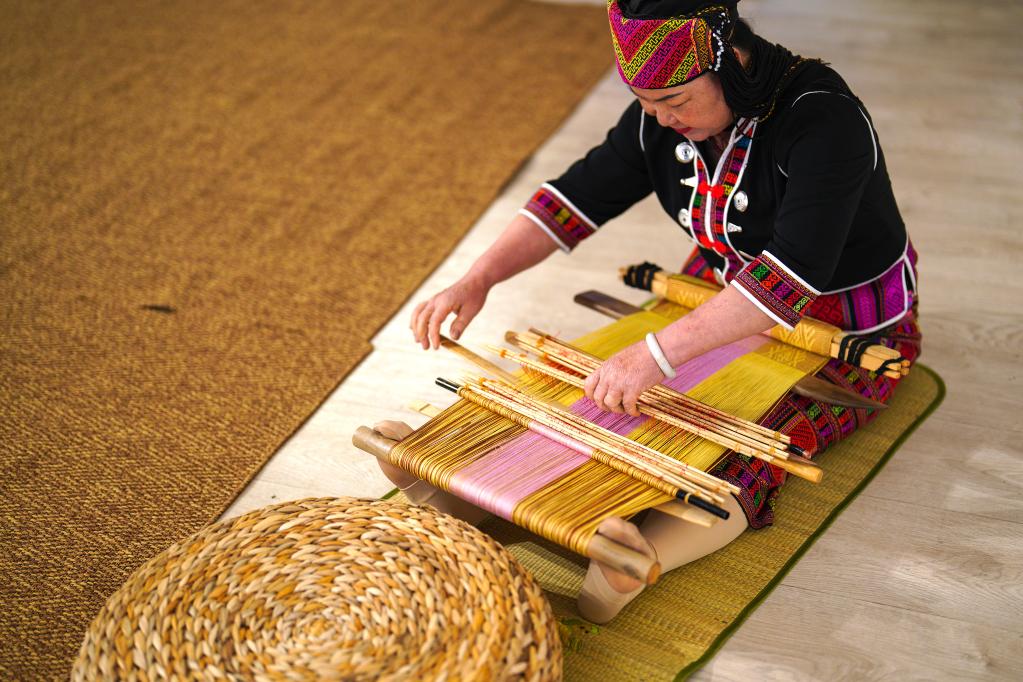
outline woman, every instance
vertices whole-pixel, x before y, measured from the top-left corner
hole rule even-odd
[[[441,323],[454,312],[450,333],[456,339],[480,310],[492,286],[542,261],[559,247],[567,251],[652,191],[696,247],[681,271],[727,286],[706,304],[660,331],[651,342],[639,342],[617,353],[586,381],[586,395],[606,410],[637,415],[636,398],[683,363],[707,351],[782,324],[790,328],[806,314],[847,330],[875,335],[913,361],[919,353],[920,336],[915,321],[915,257],[893,195],[882,152],[867,111],[836,72],[819,61],[804,59],[755,35],[731,5],[681,0],[610,0],[607,11],[620,75],[636,97],[606,139],[554,181],[546,182],[461,280],[415,308],[410,327],[423,348],[438,347]],[[773,522],[772,508],[785,473],[769,464],[732,453],[713,472],[740,487],[730,520],[704,530],[651,511],[639,527],[611,518],[599,531],[658,558],[666,571],[725,546],[747,527],[760,528]],[[845,409],[790,395],[763,422],[788,434],[809,454],[820,451],[870,419],[867,411]],[[583,615],[599,623],[609,620],[643,588],[638,582],[592,561],[578,604]],[[818,376],[881,401],[887,401],[896,382],[833,359]],[[395,469],[386,472],[413,497],[475,521],[483,512]],[[392,423],[382,427],[397,437],[404,431]]]

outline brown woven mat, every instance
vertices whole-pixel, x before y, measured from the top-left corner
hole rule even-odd
[[[0,425],[0,680],[65,677],[88,621],[131,571],[158,551],[217,517],[251,476],[369,350],[368,339],[447,253],[521,163],[611,64],[603,8],[533,4],[514,0],[422,2],[125,2],[33,2],[0,4],[0,400],[4,412]]]

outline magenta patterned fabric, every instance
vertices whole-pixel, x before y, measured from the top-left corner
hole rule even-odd
[[[854,409],[833,405],[790,393],[759,423],[791,436],[793,442],[812,457],[871,421],[877,414],[875,410]],[[785,471],[761,460],[744,456],[733,451],[727,455],[715,469],[713,474],[741,488],[737,498],[752,528],[761,528],[773,522],[775,505],[787,475]],[[899,381],[832,358],[816,376],[833,384],[887,404]],[[921,353],[922,339],[913,309],[896,323],[881,332],[880,342],[894,349],[913,363]]]
[[[608,4],[609,20],[618,69],[623,81],[630,85],[646,89],[659,89],[683,84],[714,68],[716,57],[712,27],[708,21],[723,20],[726,16],[722,7],[707,8],[695,16],[663,19],[635,19],[625,17],[615,0],[610,0]]]
[[[571,251],[581,241],[594,233],[597,228],[595,224],[567,201],[549,185],[543,184],[520,212],[542,228],[564,251]]]
[[[806,309],[815,301],[819,293],[810,287],[770,254],[766,250],[736,275],[732,283],[758,307],[780,324],[791,330],[798,323]]]
[[[913,299],[915,292],[917,254],[911,243],[907,243],[906,255],[894,264],[880,276],[857,286],[841,291],[823,293],[805,311],[806,315],[829,323],[846,331],[873,330],[902,316],[908,309]]]
[[[845,331],[869,333],[894,323],[908,313],[916,297],[916,272],[917,254],[911,243],[907,243],[906,253],[887,270],[876,278],[845,290],[821,292],[813,301],[790,311],[829,323]],[[694,249],[680,271],[685,274],[718,284],[712,269],[698,249]]]

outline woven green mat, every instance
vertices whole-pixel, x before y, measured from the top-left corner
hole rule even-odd
[[[501,542],[526,566],[545,589],[557,617],[569,627],[564,662],[566,680],[682,680],[704,664],[787,573],[809,547],[879,471],[907,437],[938,407],[946,392],[941,378],[929,368],[917,364],[895,393],[889,407],[871,424],[815,458],[826,472],[823,481],[816,485],[791,476],[777,502],[775,525],[763,530],[746,533],[722,550],[664,575],[607,625],[592,626],[579,618],[575,603],[585,572],[585,559],[493,516],[480,527]]]

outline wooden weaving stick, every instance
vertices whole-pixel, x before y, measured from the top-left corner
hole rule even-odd
[[[807,375],[798,381],[792,388],[794,392],[804,397],[844,407],[859,409],[887,409],[887,404],[863,396],[811,375]],[[592,290],[576,294],[573,302],[601,313],[613,319],[619,319],[628,315],[643,311],[643,309],[631,304],[598,291]]]
[[[723,446],[747,455],[761,458],[791,473],[816,483],[820,481],[824,472],[810,460],[795,456],[790,457],[781,450],[777,450],[772,446],[751,439],[744,441],[735,440],[744,436],[730,436],[701,427],[698,423],[678,420],[675,416],[659,408],[651,394],[644,392],[640,397],[637,405],[639,412],[690,432]],[[542,363],[532,361],[526,356],[513,356],[502,349],[495,350],[504,357],[512,357],[525,366],[533,368],[537,371],[554,377],[582,389],[585,379],[553,368]]]
[[[648,585],[654,584],[660,575],[660,565],[658,561],[598,533],[589,540],[584,555],[607,565],[613,569],[643,582]],[[390,464],[390,452],[397,442],[365,426],[360,426],[353,436],[352,442],[356,447]]]
[[[656,510],[694,524],[709,528],[717,522],[716,517],[700,509],[685,505],[677,501],[673,500],[652,508]],[[425,401],[415,401],[409,404],[409,409],[431,418],[435,417],[441,413],[441,409]],[[452,341],[453,344],[458,344]]]

